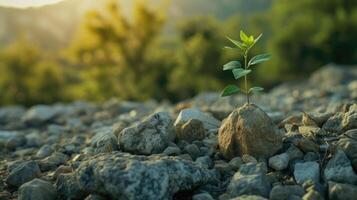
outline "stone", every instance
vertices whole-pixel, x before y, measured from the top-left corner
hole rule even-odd
[[[25,114],[25,110],[23,107],[19,106],[6,106],[8,107],[4,107],[0,108],[0,124],[5,124],[10,123],[16,121],[20,121],[21,117]]]
[[[324,136],[326,135],[326,134],[325,130],[316,126],[301,126],[298,128],[299,132],[300,133],[306,137]]]
[[[43,145],[44,143],[44,136],[41,135],[37,132],[33,132],[29,134],[28,134],[25,136],[26,140],[26,146],[29,147],[39,147]]]
[[[313,152],[309,152],[304,156],[303,160],[306,161],[319,161],[319,156],[321,156],[317,153]]]
[[[201,194],[197,194],[192,197],[192,200],[214,200],[214,198],[208,193],[199,193]]]
[[[47,171],[56,169],[58,166],[66,164],[66,163],[68,160],[69,159],[68,156],[59,152],[55,152],[50,156],[45,158],[39,161],[39,164],[41,171]]]
[[[242,155],[242,161],[245,163],[257,163],[258,162],[254,157],[247,154],[243,154],[245,155]]]
[[[203,157],[198,157],[195,162],[199,164],[201,166],[208,168],[212,168],[214,164],[212,160],[209,156],[201,156]]]
[[[263,110],[261,110],[258,106],[251,104],[247,104],[242,107],[232,112],[224,121],[219,130],[218,141],[220,152],[228,159],[245,154],[248,154],[257,158],[267,158],[275,154],[282,146],[282,135],[277,127]]]
[[[243,161],[241,157],[236,157],[232,159],[229,163],[232,167],[233,169],[238,170],[243,163]]]
[[[303,184],[306,181],[311,180],[316,183],[319,183],[320,177],[320,168],[318,163],[316,162],[306,162],[302,163],[296,163],[294,167],[294,174],[293,172],[296,181],[299,185]]]
[[[56,190],[55,189],[50,182],[45,181],[40,179],[35,179],[22,185],[19,189],[19,200],[56,200],[57,198]]]
[[[58,176],[56,182],[56,188],[59,199],[84,199],[88,194],[88,192],[86,192],[81,189],[79,184],[74,174],[62,174]]]
[[[342,121],[344,117],[344,114],[342,113],[336,113],[336,114],[332,116],[324,123],[322,127],[325,131],[333,133],[341,133],[343,129]]]
[[[294,196],[302,197],[305,193],[304,188],[298,185],[278,185],[274,187],[273,188],[270,193],[270,200],[287,200],[291,199],[291,196],[296,195]]]
[[[267,200],[266,198],[256,195],[243,195],[235,198],[229,199],[232,200]]]
[[[148,155],[153,154],[162,153],[167,146],[175,139],[176,135],[172,120],[168,113],[159,112],[154,114],[150,116],[140,123],[124,129],[118,136],[119,148],[124,151],[136,154],[141,154]]]
[[[9,186],[18,187],[25,183],[41,176],[41,172],[37,162],[33,161],[26,161],[24,162],[19,164],[11,170],[9,175],[6,180],[6,182]]]
[[[349,111],[344,114],[344,117],[342,121],[342,125],[344,130],[348,130],[352,129],[357,128],[357,104],[353,104],[349,107]]]
[[[319,152],[319,146],[312,141],[308,139],[304,138],[301,138],[301,139],[294,141],[294,145],[296,146],[301,150],[306,153],[309,152]]]
[[[23,121],[28,124],[33,125],[40,125],[54,118],[58,113],[59,112],[55,109],[49,106],[45,105],[36,105],[29,109],[22,118]]]
[[[181,126],[179,127],[177,127],[177,138],[181,140],[184,140],[188,142],[192,142],[196,140],[201,140],[205,138],[205,130],[202,122],[196,119],[190,119],[190,120]]]
[[[357,171],[357,129],[353,129],[346,132],[342,138],[337,142],[337,146],[345,152],[350,160],[351,160],[354,170]]]
[[[163,152],[163,154],[167,155],[168,156],[176,156],[181,154],[181,149],[177,147],[174,147],[170,146],[166,148]]]
[[[328,182],[328,193],[329,199],[338,200],[355,200],[357,195],[357,186],[352,185],[348,184],[344,184],[332,182]]]
[[[189,154],[192,158],[194,160],[198,157],[200,156],[200,149],[196,146],[198,145],[192,144],[190,144],[184,147],[184,152]]]
[[[47,145],[43,145],[38,151],[37,150],[36,157],[41,159],[44,158],[45,158],[49,156],[54,152],[54,148],[50,145],[46,144]]]
[[[324,198],[322,197],[320,193],[314,190],[309,190],[302,198],[302,200],[324,200]]]
[[[205,129],[208,130],[214,129],[218,129],[221,123],[220,121],[213,117],[197,109],[193,108],[189,108],[187,109],[181,110],[175,122],[175,126],[178,127],[192,119],[194,119],[198,120],[202,122]]]
[[[171,199],[175,193],[184,190],[188,190],[208,183],[214,181],[216,177],[213,172],[190,161],[179,159],[175,157],[170,157],[159,155],[145,156],[141,156],[118,152],[114,152],[109,154],[102,154],[96,155],[81,163],[74,175],[84,193],[89,193],[97,191],[111,199],[145,199],[150,200]]]
[[[304,155],[302,151],[300,151],[300,149],[293,145],[291,145],[286,152],[288,154],[289,158],[289,160],[291,160],[300,159],[304,157]]]
[[[95,135],[92,137],[91,142],[92,147],[94,147],[96,153],[109,153],[113,151],[115,151],[119,149],[117,142],[117,138],[114,134],[112,130],[112,127],[102,127],[95,130]]]
[[[349,160],[344,152],[340,150],[338,150],[332,158],[327,164],[324,171],[324,175],[326,179],[326,180],[335,182],[353,184],[357,184],[357,176],[353,169]]]
[[[283,153],[278,155],[277,155],[270,158],[269,159],[269,166],[274,169],[277,170],[282,170],[287,168],[288,167],[289,159],[289,155],[287,153]]]
[[[88,196],[84,199],[87,200],[106,200],[106,198],[96,194],[92,194]]]
[[[271,189],[271,185],[266,175],[267,170],[265,166],[261,163],[257,164],[249,163],[241,166],[238,172],[234,174],[234,175],[229,184],[227,188],[227,192],[232,198],[243,195],[257,195],[265,197],[269,197],[269,194]]]
[[[61,165],[63,166],[59,166],[54,173],[54,176],[57,180],[57,177],[61,174],[66,174],[71,173],[73,172],[73,168],[69,166],[65,166]]]

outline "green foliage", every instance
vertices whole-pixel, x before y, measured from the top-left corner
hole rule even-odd
[[[249,36],[242,30],[240,32],[240,36],[241,42],[227,37],[228,40],[232,42],[244,57],[244,69],[239,61],[232,61],[223,66],[223,70],[231,70],[236,80],[240,79],[240,78],[244,77],[245,81],[245,89],[241,89],[234,85],[230,85],[226,87],[223,91],[221,95],[223,97],[232,95],[241,92],[245,94],[247,98],[247,103],[250,104],[249,95],[259,92],[264,90],[260,87],[253,87],[248,90],[247,81],[247,76],[252,70],[248,69],[252,66],[269,60],[272,57],[268,54],[263,54],[255,56],[248,62],[249,52],[252,47],[258,42],[262,35],[261,33],[256,39],[253,35]],[[235,49],[231,47],[227,47],[230,49]]]

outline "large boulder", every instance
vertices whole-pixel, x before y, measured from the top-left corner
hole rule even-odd
[[[152,115],[147,118],[143,121],[139,123],[125,129],[119,133],[118,138],[119,148],[124,151],[139,154],[149,155],[152,154],[162,153],[168,145],[168,144],[174,140],[176,136],[175,129],[173,125],[173,121],[168,113],[160,112]]]
[[[253,104],[247,104],[242,107],[232,112],[224,121],[219,130],[218,140],[221,153],[228,159],[245,154],[251,155],[257,158],[268,158],[275,154],[282,146],[282,135],[279,130],[266,113],[257,106]]]
[[[81,189],[85,193],[97,193],[105,195],[112,199],[120,199],[137,200],[141,199],[152,200],[171,199],[176,192],[182,191],[186,191],[215,180],[215,175],[209,170],[194,163],[194,162],[172,157],[162,156],[163,155],[141,156],[118,152],[112,152],[114,153],[97,155],[81,163],[75,175]],[[66,188],[64,184],[63,182],[61,188]]]

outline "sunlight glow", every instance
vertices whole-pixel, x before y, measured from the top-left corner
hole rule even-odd
[[[56,3],[61,1],[63,0],[0,0],[0,6],[4,6],[17,7],[21,8],[32,7],[41,6],[43,5]]]

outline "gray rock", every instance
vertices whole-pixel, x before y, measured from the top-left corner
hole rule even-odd
[[[54,152],[51,156],[45,158],[39,161],[39,164],[41,171],[47,171],[56,169],[58,166],[66,164],[66,163],[68,160],[69,159],[67,155],[58,152]]]
[[[255,105],[251,104],[247,104],[242,107],[232,112],[227,119],[225,119],[219,130],[218,140],[220,151],[226,158],[230,159],[237,156],[241,156],[244,154],[248,154],[257,158],[267,158],[275,154],[282,146],[282,135],[277,127],[268,116],[265,112]]]
[[[342,121],[342,125],[344,130],[348,130],[352,129],[357,128],[357,104],[354,104],[349,107],[349,111],[345,113],[344,117]]]
[[[214,164],[212,160],[209,156],[201,156],[203,157],[198,157],[195,162],[204,167],[208,168],[212,168]]]
[[[322,128],[327,131],[329,132],[336,133],[341,133],[343,129],[342,121],[344,117],[344,114],[342,113],[336,113],[335,115],[331,117],[324,123]]]
[[[270,193],[270,200],[290,200],[293,195],[301,198],[305,193],[304,188],[300,186],[296,185],[278,185],[274,187],[273,188]]]
[[[261,163],[257,164],[249,163],[241,166],[238,172],[234,174],[234,175],[229,184],[227,189],[227,193],[232,197],[235,197],[243,195],[257,195],[265,197],[268,197],[271,189],[271,185],[266,175],[265,175],[267,170],[265,165]]]
[[[254,195],[243,195],[235,198],[229,199],[232,200],[268,200],[265,198],[260,196]]]
[[[38,147],[43,145],[44,143],[44,136],[42,136],[37,132],[33,132],[29,134],[28,134],[25,136],[26,140],[26,146],[31,147]]]
[[[150,116],[140,123],[130,127],[123,130],[118,136],[119,147],[124,151],[139,154],[149,155],[151,154],[162,153],[163,151],[168,145],[171,142],[175,139],[176,135],[172,120],[168,113],[157,113]]]
[[[314,152],[310,152],[306,153],[306,154],[303,159],[305,160],[303,161],[319,161],[319,154]]]
[[[18,187],[25,183],[34,179],[40,177],[41,173],[40,169],[36,161],[27,161],[19,164],[11,170],[9,175],[6,180],[6,182],[9,186],[13,186]]]
[[[181,154],[181,149],[177,147],[174,147],[170,146],[166,148],[163,152],[163,154],[170,156],[176,156]]]
[[[232,159],[229,163],[232,167],[233,169],[238,170],[243,163],[243,161],[241,157],[236,157]]]
[[[58,195],[60,198],[58,199],[84,199],[88,194],[87,192],[83,191],[80,187],[78,182],[76,178],[73,174],[62,174],[58,176],[56,183],[56,188]]]
[[[289,158],[289,160],[291,160],[300,159],[304,157],[304,153],[298,148],[293,145],[292,144],[286,152],[288,154]]]
[[[352,185],[348,184],[344,184],[332,182],[328,182],[328,191],[329,199],[336,200],[355,200],[357,195],[357,186]]]
[[[316,162],[306,162],[304,163],[296,163],[294,167],[294,175],[295,179],[298,184],[302,184],[306,181],[311,180],[316,183],[319,183],[320,178],[320,174],[319,168],[320,170],[319,164]]]
[[[93,194],[92,194],[88,196],[84,199],[87,200],[106,200],[106,198],[99,195]]]
[[[1,131],[0,129],[0,142],[3,142],[4,143],[13,138],[17,137],[19,135],[17,131]]]
[[[115,151],[119,149],[117,142],[117,138],[113,133],[112,127],[101,127],[101,128],[94,130],[95,134],[92,138],[91,141],[91,145],[95,148],[95,152],[98,153],[109,153],[113,151]]]
[[[56,200],[57,198],[56,191],[52,184],[46,181],[39,179],[35,179],[22,185],[19,189],[19,200]]]
[[[214,200],[214,198],[208,193],[199,193],[201,194],[197,194],[192,197],[192,200]]]
[[[325,168],[324,173],[325,178],[329,181],[332,181],[342,183],[357,184],[357,176],[353,170],[353,169],[349,160],[344,152],[340,150],[338,150],[331,160],[328,162]]]
[[[22,118],[23,121],[28,124],[33,125],[40,125],[52,119],[58,114],[58,110],[46,105],[36,105],[29,109]]]
[[[205,131],[203,123],[199,120],[195,119],[190,119],[189,121],[184,124],[183,125],[179,124],[176,126],[177,132],[177,138],[181,140],[184,140],[188,142],[192,142],[196,140],[201,140],[205,138]]]
[[[16,121],[20,121],[21,117],[24,115],[25,111],[25,110],[23,107],[19,106],[7,106],[9,107],[4,107],[0,108],[0,124],[5,124]]]
[[[198,147],[196,147],[198,146],[194,144],[190,144],[184,147],[184,151],[189,154],[192,158],[194,160],[198,157],[200,156],[200,151]]]
[[[185,109],[180,112],[175,122],[175,126],[177,127],[181,125],[179,124],[184,124],[190,120],[192,119],[196,119],[202,122],[205,129],[207,130],[214,129],[218,129],[221,123],[220,121],[209,115],[200,111],[200,110],[193,108],[187,108],[189,109]]]
[[[343,137],[337,142],[338,147],[344,151],[347,155],[351,161],[354,168],[357,172],[357,129],[352,129],[354,130],[350,130],[344,133]]]
[[[287,168],[288,167],[289,159],[289,155],[287,153],[283,153],[278,155],[277,155],[270,158],[269,159],[269,166],[274,169],[277,170],[282,170]]]
[[[176,192],[183,190],[188,190],[215,180],[215,175],[210,171],[193,163],[193,162],[175,158],[157,155],[155,156],[139,156],[116,152],[109,154],[103,154],[92,157],[89,160],[82,162],[76,172],[76,177],[80,188],[89,193],[94,192],[98,192],[113,199],[145,199],[150,200],[171,199]]]
[[[36,157],[41,159],[44,158],[48,157],[49,156],[54,152],[54,148],[50,145],[46,144],[47,145],[44,145],[40,148],[36,154]]]

